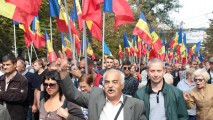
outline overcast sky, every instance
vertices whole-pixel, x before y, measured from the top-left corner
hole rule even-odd
[[[181,5],[184,7],[180,8],[179,13],[173,13],[171,14],[171,18],[174,18],[176,24],[180,25],[179,24],[183,21],[183,28],[193,28],[208,27],[209,25],[209,20],[207,19],[212,18],[213,20],[213,0],[179,0]]]

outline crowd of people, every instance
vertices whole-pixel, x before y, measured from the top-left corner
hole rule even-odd
[[[178,63],[170,63],[164,62],[158,58],[154,58],[146,62],[137,63],[132,61],[127,60],[121,61],[110,56],[106,57],[104,61],[104,68],[102,69],[102,61],[94,61],[88,56],[87,58],[81,57],[75,65],[74,61],[67,58],[65,53],[59,51],[59,57],[57,61],[50,62],[44,57],[35,60],[31,65],[22,58],[17,58],[13,55],[9,54],[3,57],[0,66],[0,119],[3,120],[159,120],[213,120],[213,94],[211,93],[213,89],[213,57],[206,62],[200,63],[195,59],[190,61],[185,65]],[[89,68],[86,70],[86,64]]]

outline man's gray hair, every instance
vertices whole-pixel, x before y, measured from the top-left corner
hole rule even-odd
[[[103,76],[103,85],[104,83],[104,82],[106,75],[111,73],[112,71],[112,73],[117,72],[120,76],[121,83],[124,84],[125,80],[125,76],[123,72],[119,70],[115,69],[110,69],[106,71]]]
[[[20,59],[18,59],[17,62],[21,62],[19,63],[23,66],[22,67],[26,68],[26,64],[25,61],[24,61]]]
[[[161,63],[164,69],[165,69],[165,64],[161,59],[157,58],[154,58],[150,60],[147,65],[147,69],[149,69],[150,65],[154,63]]]

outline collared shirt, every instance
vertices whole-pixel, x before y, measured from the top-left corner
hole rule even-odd
[[[191,86],[187,83],[186,79],[185,79],[181,81],[180,81],[177,86],[177,88],[178,88],[184,92],[188,93],[189,95],[189,93],[192,89],[196,87],[196,85],[194,81]],[[195,106],[191,109],[189,109],[187,110],[189,115],[196,115],[196,106],[194,105]]]
[[[114,106],[107,98],[106,102],[105,106],[104,106],[100,116],[99,120],[114,120],[115,117],[117,113],[120,108],[120,107],[123,103],[123,95],[121,95],[121,97],[119,101]],[[118,120],[124,120],[124,112],[123,107],[117,119]]]

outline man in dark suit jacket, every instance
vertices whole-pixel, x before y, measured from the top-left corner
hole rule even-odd
[[[63,80],[58,80],[58,83],[62,89],[63,92],[66,98],[66,99],[79,105],[83,107],[88,108],[89,114],[88,116],[89,120],[113,120],[115,117],[118,110],[119,112],[120,106],[124,105],[123,106],[121,110],[120,114],[118,114],[118,120],[146,120],[145,114],[144,103],[143,101],[138,100],[134,98],[130,98],[122,94],[122,90],[124,86],[124,75],[121,71],[113,69],[108,70],[104,75],[104,90],[99,88],[94,88],[89,92],[91,93],[82,93],[77,90],[74,86],[70,79],[70,78],[66,72],[66,55],[63,53],[59,52],[60,55],[63,62],[60,62],[61,70],[60,75],[61,73],[61,79]],[[126,98],[126,103],[125,101]]]

